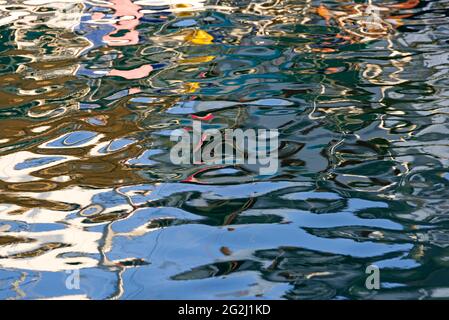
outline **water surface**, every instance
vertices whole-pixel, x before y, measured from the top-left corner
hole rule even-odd
[[[99,299],[414,299],[449,298],[449,124],[449,1],[401,0],[346,1],[284,0],[263,1],[235,0],[109,0],[0,0],[0,299],[82,298]],[[278,129],[280,134],[279,172],[265,177],[251,166],[173,165],[169,159],[171,131],[191,127],[194,119],[201,120],[205,128],[230,129]],[[366,266],[380,266],[381,290],[366,289]],[[80,289],[66,287],[68,277],[80,272]]]

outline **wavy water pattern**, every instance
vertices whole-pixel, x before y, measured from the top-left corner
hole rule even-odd
[[[407,0],[338,1],[292,0],[52,0],[0,0],[0,299],[86,298],[91,299],[395,299],[449,298],[448,246],[449,172],[449,80],[449,1]],[[263,177],[253,165],[174,165],[169,158],[172,131],[191,127],[193,119],[200,119],[206,129],[278,129],[280,141],[278,173]],[[381,289],[367,290],[365,268],[373,263],[381,268]],[[80,288],[67,287],[67,278],[78,271],[80,276]]]

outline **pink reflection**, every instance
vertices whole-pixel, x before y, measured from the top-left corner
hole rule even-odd
[[[143,65],[139,67],[131,70],[121,70],[113,69],[106,74],[109,76],[119,76],[130,80],[133,79],[138,79],[143,78],[149,75],[153,68],[151,65]]]
[[[119,20],[115,25],[115,31],[110,34],[103,37],[104,42],[111,46],[121,46],[137,44],[139,41],[139,32],[135,28],[139,25],[139,20],[143,15],[140,11],[141,7],[135,4],[130,0],[111,0],[111,6],[115,11],[114,17],[118,18]],[[128,32],[121,36],[113,36],[123,30],[127,30]]]
[[[114,17],[119,20],[114,24],[115,30],[111,33],[103,37],[103,41],[110,46],[125,46],[138,44],[139,40],[139,33],[136,29],[139,23],[139,19],[144,15],[140,11],[141,7],[135,4],[130,0],[111,0],[111,5],[108,6],[115,10]],[[119,76],[130,80],[135,79],[140,79],[148,76],[154,68],[149,64],[147,65],[143,65],[131,70],[122,70],[112,69],[106,74],[109,76]],[[122,35],[116,37],[116,34],[126,32]]]

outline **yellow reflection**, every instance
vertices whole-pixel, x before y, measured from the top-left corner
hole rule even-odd
[[[215,57],[216,56],[203,56],[199,57],[195,57],[183,59],[178,63],[182,64],[195,64],[204,63],[212,61]]]
[[[192,33],[188,34],[185,38],[185,40],[194,44],[203,45],[212,44],[212,42],[214,38],[204,30],[194,30]]]

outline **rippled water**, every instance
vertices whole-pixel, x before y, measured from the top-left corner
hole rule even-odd
[[[0,299],[68,298],[113,299],[171,298],[210,299],[379,299],[449,298],[449,38],[448,1],[398,0],[349,1],[281,0],[265,1],[233,0],[0,0]],[[205,128],[261,128],[280,130],[280,169],[276,175],[262,176],[248,166],[173,165],[169,159],[170,131],[191,126],[193,119],[201,119]],[[372,263],[380,267],[381,290],[365,289],[366,267]],[[67,286],[67,279],[79,271],[80,289]]]

